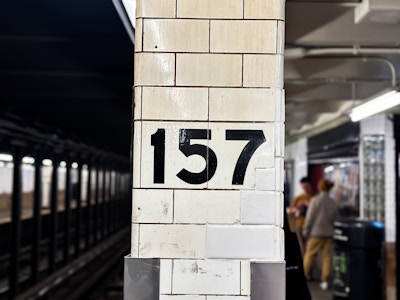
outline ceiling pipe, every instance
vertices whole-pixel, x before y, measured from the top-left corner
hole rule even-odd
[[[342,56],[351,56],[346,58],[354,59],[353,58],[361,59],[366,62],[371,60],[380,61],[388,66],[391,73],[391,83],[392,87],[396,87],[397,83],[397,78],[396,69],[393,63],[389,59],[381,57],[358,57],[356,56],[365,55],[400,54],[400,49],[390,48],[362,48],[358,46],[346,48],[322,48],[308,49],[300,47],[292,48],[285,49],[285,59],[298,59],[310,57],[320,57],[329,56],[329,58],[345,58]],[[337,57],[331,57],[333,56],[339,56]]]

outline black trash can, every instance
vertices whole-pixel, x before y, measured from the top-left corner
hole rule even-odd
[[[337,300],[341,299],[358,300],[382,300],[383,250],[384,229],[382,223],[372,221],[348,220],[346,221],[335,222],[335,226],[334,239],[335,243],[333,259],[333,299]]]

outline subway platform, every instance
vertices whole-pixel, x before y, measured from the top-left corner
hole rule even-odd
[[[312,281],[308,283],[308,285],[312,298],[312,300],[330,300],[333,298],[332,291],[329,287],[328,290],[324,290],[320,289],[318,281]]]

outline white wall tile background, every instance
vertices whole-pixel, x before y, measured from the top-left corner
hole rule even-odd
[[[284,0],[138,0],[136,11],[133,164],[132,256],[138,258],[160,258],[160,300],[249,300],[251,295],[250,261],[282,261],[284,241],[282,231],[283,202],[284,102],[283,79]]]
[[[383,134],[385,137],[385,211],[385,241],[389,243],[394,243],[396,240],[396,223],[395,204],[396,199],[395,192],[395,179],[396,175],[395,170],[395,160],[396,156],[395,151],[395,142],[392,122],[386,114],[379,114],[360,121],[360,135],[366,135]],[[360,202],[360,211],[363,211],[363,200],[361,197]],[[360,164],[361,177],[362,179],[363,164]],[[360,181],[361,191],[360,195],[362,195],[363,181]],[[361,159],[363,154],[361,152]]]
[[[289,160],[294,162],[293,183],[291,187],[291,192],[292,198],[302,193],[302,189],[300,185],[300,181],[302,177],[308,176],[308,156],[307,158],[308,149],[307,138],[302,138],[295,142],[285,146],[285,160]]]

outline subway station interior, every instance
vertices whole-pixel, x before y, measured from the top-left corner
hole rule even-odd
[[[124,294],[124,257],[131,252],[132,184],[134,177],[133,150],[135,143],[133,115],[134,111],[135,38],[138,34],[135,23],[135,0],[40,1],[19,3],[7,0],[1,4],[0,20],[0,299],[157,299]],[[340,263],[340,255],[334,256],[329,288],[320,290],[318,277],[321,272],[321,257],[317,257],[313,270],[316,279],[307,283],[313,300],[342,299],[400,299],[400,274],[396,265],[400,258],[400,223],[398,219],[400,208],[400,3],[396,0],[287,0],[284,4],[284,50],[285,130],[283,211],[288,213],[290,227],[283,230],[295,233],[289,212],[293,199],[302,192],[300,180],[307,176],[315,193],[320,179],[327,179],[335,184],[329,194],[339,208],[340,218],[358,226],[366,221],[383,235],[377,240],[368,231],[363,238],[365,242],[349,263]],[[374,286],[377,292],[368,298],[360,298],[335,286],[342,279],[357,283],[363,287]],[[260,300],[249,295],[234,297],[172,297],[159,299],[215,299]],[[335,231],[333,253],[338,253],[343,237]],[[365,117],[355,110],[363,104],[368,104]],[[365,263],[353,264],[358,256],[366,255]],[[308,299],[286,293],[286,299]],[[286,281],[286,291],[293,289],[291,281]],[[301,235],[298,246],[304,252]],[[343,271],[343,264],[351,271]]]

